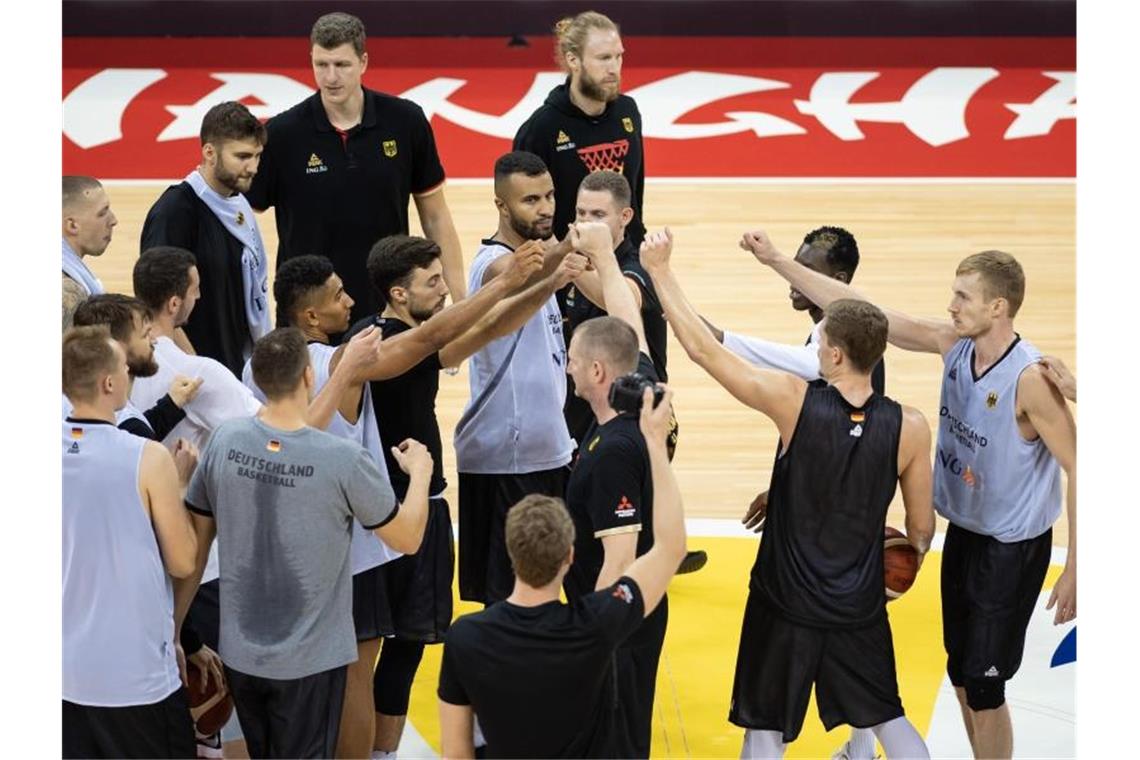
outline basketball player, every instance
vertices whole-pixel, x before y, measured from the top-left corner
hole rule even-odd
[[[569,461],[573,446],[561,412],[566,389],[565,358],[561,316],[552,297],[515,333],[489,343],[471,357],[469,376],[471,396],[457,425],[454,440],[459,476],[459,581],[461,598],[489,605],[508,596],[514,584],[504,541],[505,512],[529,493],[560,497],[564,494]],[[528,242],[550,239],[554,208],[554,186],[547,168],[536,155],[516,151],[499,157],[494,168],[495,204],[499,212],[498,230],[484,241],[472,262],[467,291],[472,295],[483,289],[510,260],[510,254]],[[547,265],[534,278],[541,279],[554,271],[566,249],[561,245],[546,253]]]
[[[64,335],[62,350],[62,387],[74,410],[63,423],[62,481],[63,487],[63,650],[62,753],[65,758],[122,757],[186,758],[194,755],[195,745],[187,698],[180,679],[177,660],[171,575],[181,578],[192,573],[197,542],[181,499],[174,462],[163,446],[115,428],[115,415],[127,402],[129,376],[125,352],[104,326],[74,328]]]
[[[74,315],[74,325],[79,326],[105,325],[126,353],[129,373],[132,383],[136,378],[153,376],[159,370],[154,355],[151,321],[148,308],[140,299],[120,294],[101,294],[89,298],[79,304]],[[115,415],[119,428],[148,439],[160,441],[185,417],[183,406],[195,397],[202,380],[176,375],[167,394],[161,397],[153,407],[142,413],[129,402]],[[184,449],[189,453],[189,443],[180,438],[175,452]],[[179,467],[183,484],[187,483],[189,474]]]
[[[576,254],[567,254],[553,275],[496,304],[494,308],[462,335],[398,376],[371,382],[370,393],[381,440],[415,439],[425,443],[433,457],[430,509],[425,538],[418,551],[388,563],[380,573],[396,636],[385,639],[373,681],[375,709],[374,758],[395,756],[406,720],[411,687],[426,644],[440,643],[451,621],[454,566],[454,541],[448,504],[442,495],[446,487],[440,430],[435,411],[440,369],[455,366],[491,341],[518,331],[554,292],[585,270],[586,258]],[[382,331],[386,345],[420,328],[443,311],[449,291],[443,278],[439,247],[431,240],[395,235],[379,240],[369,255],[368,268],[371,281],[385,307],[381,314],[355,324],[349,335],[373,325]],[[395,460],[389,458],[386,466],[398,499],[403,499],[410,484]],[[544,249],[540,241],[528,240],[516,249],[514,256],[541,263]],[[474,301],[488,289],[483,288],[464,303]]]
[[[268,301],[268,259],[252,208],[245,197],[256,174],[266,138],[265,128],[242,103],[230,101],[214,105],[203,118],[200,134],[200,163],[182,182],[167,188],[148,211],[141,234],[140,252],[159,246],[175,246],[194,252],[200,281],[200,301],[183,328],[196,354],[214,358],[238,377],[255,341],[271,329]]]
[[[100,182],[92,177],[64,175],[62,179],[62,317],[63,331],[70,327],[73,313],[78,304],[87,297],[105,292],[101,282],[84,261],[84,257],[101,257],[111,241],[113,229],[117,224],[117,218],[111,209],[108,197]]]
[[[568,599],[572,601],[613,584],[636,558],[653,548],[653,480],[645,439],[632,413],[621,413],[610,405],[611,386],[619,377],[635,372],[656,383],[655,367],[649,356],[640,312],[613,249],[613,233],[604,222],[580,221],[571,228],[570,239],[576,250],[587,253],[596,270],[601,290],[600,297],[611,313],[580,324],[569,346],[567,372],[574,380],[574,392],[590,406],[594,420],[582,439],[566,490],[566,505],[575,525],[574,561],[563,583]],[[617,757],[648,758],[650,749],[652,716],[657,671],[668,619],[668,601],[666,596],[638,630],[621,645],[615,655],[617,713],[614,752]]]
[[[268,399],[258,416],[229,420],[214,431],[186,495],[199,543],[195,573],[178,589],[176,615],[181,625],[216,533],[219,538],[221,626],[220,652],[251,757],[333,757],[345,690],[346,666],[358,657],[353,630],[350,561],[351,521],[358,520],[396,551],[416,551],[426,523],[426,497],[397,505],[387,480],[369,452],[356,443],[310,427],[307,421],[316,378],[304,335],[295,328],[279,328],[256,343],[251,362],[254,381]],[[393,453],[416,483],[426,484],[433,466],[426,448],[414,441],[402,441]]]
[[[518,251],[512,266],[477,298],[471,298],[419,326],[385,342],[373,362],[363,368],[342,395],[327,431],[357,443],[370,452],[385,478],[389,478],[380,440],[404,441],[412,435],[396,436],[378,427],[371,393],[365,391],[364,381],[386,379],[419,364],[444,339],[526,280],[544,261],[540,247],[530,252]],[[343,757],[360,757],[367,754],[374,738],[373,671],[381,637],[394,633],[387,593],[378,587],[385,582],[379,567],[398,556],[358,525],[352,545],[353,609],[359,659],[349,667],[343,715],[337,754]],[[324,257],[304,256],[291,259],[279,268],[273,287],[281,322],[301,329],[308,340],[308,348],[316,377],[316,391],[321,390],[339,365],[344,349],[329,345],[329,336],[347,331],[352,303],[330,261]],[[397,495],[399,504],[414,499],[427,512],[429,479],[413,483],[392,459],[404,486]],[[251,365],[247,365],[243,381],[263,398],[253,379]],[[395,237],[399,240],[438,249],[433,242],[420,238]],[[381,338],[380,330],[366,328],[360,335],[374,332],[376,341]]]
[[[443,192],[445,177],[428,119],[416,103],[362,87],[362,80],[369,63],[363,22],[355,16],[339,12],[322,15],[312,26],[310,56],[318,93],[267,121],[268,143],[248,197],[258,211],[274,206],[279,240],[277,267],[296,255],[322,253],[329,256],[355,303],[353,321],[378,313],[376,299],[367,282],[366,259],[372,244],[389,234],[407,234],[409,195],[414,201],[425,235],[440,245],[445,274],[454,302],[465,295],[461,246]]]
[[[1046,609],[1056,608],[1055,625],[1073,620],[1076,614],[1076,520],[1075,423],[1062,395],[1050,382],[1039,351],[1015,332],[1013,322],[1024,298],[1025,278],[1020,264],[1008,253],[988,251],[967,257],[957,267],[947,321],[916,319],[888,309],[891,342],[904,349],[942,354],[946,370],[942,383],[940,421],[934,477],[934,503],[939,513],[950,521],[942,561],[942,612],[948,676],[955,687],[974,755],[987,758],[1012,756],[1012,728],[1004,685],[1019,669],[1027,626],[1045,578],[1052,547],[1052,525],[1061,512],[1060,468],[1068,476],[1068,553],[1065,568],[1054,586]],[[811,271],[780,254],[763,232],[746,233],[740,244],[817,304],[825,305],[838,298],[859,297],[849,286]]]
[[[645,390],[639,422],[651,464],[654,491],[653,530],[656,540],[651,550],[635,560],[611,584],[563,605],[559,600],[560,588],[575,559],[575,525],[559,499],[538,495],[527,496],[507,513],[506,540],[515,576],[513,591],[505,601],[456,621],[446,638],[438,688],[443,757],[473,758],[472,719],[476,714],[487,741],[487,757],[608,758],[617,755],[611,739],[615,697],[611,677],[615,649],[639,629],[644,619],[654,611],[685,552],[685,529],[680,492],[667,457],[666,442],[670,429],[672,391],[666,390],[661,403],[653,407],[653,392]]]
[[[640,256],[658,291],[667,319],[688,354],[739,400],[774,420],[782,443],[771,487],[773,507],[752,573],[737,662],[729,721],[746,729],[742,758],[779,757],[800,732],[814,683],[822,722],[828,730],[841,723],[872,728],[890,757],[929,757],[923,741],[905,717],[899,695],[882,575],[884,530],[887,510],[898,485],[903,493],[908,539],[920,555],[928,550],[935,526],[930,497],[929,428],[921,413],[873,392],[870,376],[886,345],[887,320],[876,307],[849,300],[825,307],[818,354],[825,386],[810,385],[792,374],[754,368],[719,344],[687,301],[670,266],[673,238],[668,229],[648,236]]]
[[[556,62],[567,75],[566,81],[552,90],[545,101],[518,130],[512,148],[537,154],[550,170],[556,192],[553,233],[560,240],[565,238],[569,225],[575,218],[575,203],[581,181],[590,173],[601,170],[615,171],[625,176],[632,188],[630,204],[633,210],[627,232],[633,245],[637,247],[645,236],[642,208],[644,185],[644,171],[641,116],[634,99],[620,93],[623,47],[617,25],[607,17],[592,10],[559,20],[554,28]]]

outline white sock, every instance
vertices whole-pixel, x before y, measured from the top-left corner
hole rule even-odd
[[[878,738],[890,760],[897,760],[905,758],[909,760],[929,760],[930,756],[929,751],[923,739],[906,717],[903,716],[876,726],[872,730]]]
[[[850,760],[872,760],[875,756],[876,743],[875,739],[875,735],[872,729],[866,729],[852,728],[849,740],[847,746],[847,753]]]
[[[487,746],[487,742],[484,736],[477,716],[473,716],[473,746],[476,748]]]
[[[388,752],[381,750],[373,749],[370,756],[371,760],[396,760],[397,756],[397,751]]]
[[[741,760],[778,760],[783,757],[786,745],[782,740],[782,734],[777,731],[771,731],[746,729],[741,754]]]

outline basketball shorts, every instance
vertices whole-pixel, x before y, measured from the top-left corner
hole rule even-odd
[[[385,577],[385,564],[352,575],[353,620],[357,642],[365,642],[392,635],[396,632],[386,588]]]
[[[659,605],[643,622],[634,634],[615,651],[615,667],[617,710],[615,725],[617,730],[616,756],[624,758],[648,758],[650,754],[651,730],[657,673],[668,620],[668,599],[663,596]]]
[[[270,679],[250,675],[225,667],[225,677],[233,697],[249,756],[255,758],[334,758],[339,730],[346,678],[346,665],[297,679]]]
[[[62,700],[62,758],[192,758],[196,756],[196,742],[185,689],[181,686],[163,700],[154,704],[122,707],[93,707]]]
[[[1004,704],[1004,685],[1020,668],[1028,624],[1041,592],[1051,555],[1052,529],[1035,538],[1009,543],[950,524],[944,544],[941,571],[942,617],[948,676],[955,687],[965,688],[969,705],[974,710],[994,709]]]
[[[506,598],[513,591],[514,577],[505,543],[505,521],[508,510],[526,496],[535,493],[564,499],[569,468],[564,466],[555,469],[522,474],[483,474],[459,473],[459,573],[460,599],[489,605]]]
[[[448,502],[441,498],[433,498],[429,500],[429,513],[424,535],[420,548],[416,553],[400,557],[382,566],[384,589],[395,635],[402,639],[424,643],[441,643],[452,619],[453,607],[452,585],[455,559],[454,539]]]
[[[755,592],[748,593],[736,665],[729,721],[742,728],[781,732],[784,743],[793,742],[801,731],[814,684],[820,720],[828,731],[842,723],[859,728],[869,728],[904,715],[898,689],[892,635],[886,613],[876,622],[857,628],[815,628],[796,624],[783,618]]]

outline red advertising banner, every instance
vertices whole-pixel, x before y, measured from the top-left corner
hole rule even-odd
[[[647,174],[661,177],[1075,177],[1076,82],[1073,38],[627,38],[622,86],[637,102],[643,117]],[[198,162],[198,130],[207,108],[222,100],[241,100],[260,118],[269,118],[314,92],[305,39],[214,38],[204,39],[70,38],[64,40],[63,171],[114,179],[167,179],[180,177]],[[496,156],[509,149],[514,132],[563,78],[554,65],[546,39],[511,48],[501,39],[418,38],[369,40],[372,56],[364,85],[415,100],[430,117],[445,169],[451,178],[486,178]]]

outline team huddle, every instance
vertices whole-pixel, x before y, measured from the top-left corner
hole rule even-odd
[[[1075,423],[1064,396],[1075,402],[1075,379],[1013,330],[1027,285],[1020,263],[1000,250],[967,255],[954,274],[948,321],[917,319],[870,303],[849,285],[860,260],[856,239],[843,227],[818,226],[789,258],[760,229],[742,232],[739,247],[790,283],[793,308],[808,312],[815,326],[802,347],[724,331],[698,314],[672,268],[673,232],[647,230],[643,219],[644,155],[637,103],[620,92],[622,39],[610,18],[590,11],[557,23],[556,58],[567,74],[493,167],[496,228],[466,266],[443,192],[445,174],[428,121],[418,105],[361,86],[368,60],[363,23],[344,12],[321,16],[312,29],[310,54],[318,93],[262,124],[239,102],[218,103],[202,119],[200,165],[161,195],[147,215],[132,273],[133,295],[107,292],[88,264],[108,247],[116,221],[104,188],[94,177],[63,177],[63,753],[65,757],[223,757],[221,731],[192,717],[187,678],[230,694],[250,757],[396,758],[424,646],[443,644],[438,691],[444,757],[649,757],[657,669],[670,616],[666,588],[675,574],[699,569],[705,556],[687,550],[682,497],[670,463],[681,438],[667,377],[667,331],[714,381],[774,423],[780,434],[771,483],[748,507],[743,522],[763,535],[749,581],[728,721],[744,729],[742,758],[778,758],[801,731],[813,687],[823,725],[853,727],[837,757],[853,758],[930,756],[900,699],[883,576],[886,511],[900,488],[908,543],[922,560],[935,535],[935,510],[949,521],[940,567],[945,657],[975,757],[1011,757],[1013,732],[1003,689],[1019,668],[1028,624],[1044,582],[1067,473],[1068,560],[1048,602],[1058,624],[1076,617]],[[885,396],[887,343],[944,357],[934,466],[930,424],[921,412]],[[441,375],[468,360],[470,395],[453,433],[458,490],[458,563],[436,403]],[[280,242],[272,275],[256,214],[273,207]],[[460,597],[485,609],[452,621],[456,564]],[[408,200],[415,202],[425,236],[408,235]]]

